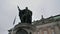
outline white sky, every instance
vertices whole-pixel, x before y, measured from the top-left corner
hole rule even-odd
[[[0,34],[8,34],[8,29],[10,29],[13,25],[13,21],[15,16],[17,16],[16,23],[16,25],[19,21],[18,13],[19,11],[17,9],[17,5],[19,5],[20,9],[23,9],[27,6],[33,13],[33,22],[35,20],[39,20],[41,17],[42,14],[44,17],[44,18],[48,18],[47,17],[55,15],[60,14],[60,0],[0,0]]]

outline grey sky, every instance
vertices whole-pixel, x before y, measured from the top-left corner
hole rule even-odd
[[[8,34],[8,29],[10,29],[13,25],[13,21],[15,16],[17,16],[16,23],[16,25],[19,21],[18,13],[19,11],[17,9],[17,5],[19,5],[20,9],[23,9],[27,6],[33,13],[33,22],[35,20],[39,20],[41,18],[41,14],[42,15],[46,18],[50,16],[51,16],[55,15],[60,14],[60,0],[0,0],[0,34]]]

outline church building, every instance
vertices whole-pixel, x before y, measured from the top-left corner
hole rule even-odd
[[[21,23],[18,24],[13,27],[12,29],[8,30],[9,33],[7,34],[60,34],[60,15],[54,15],[56,16],[52,16],[48,18],[43,18],[43,15],[41,19],[36,21],[32,22],[33,24]]]

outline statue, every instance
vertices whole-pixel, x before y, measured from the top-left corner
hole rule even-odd
[[[32,11],[29,10],[27,6],[24,10],[20,10],[19,5],[18,7],[19,13],[19,17],[21,21],[21,23],[27,23],[31,24],[32,22]]]

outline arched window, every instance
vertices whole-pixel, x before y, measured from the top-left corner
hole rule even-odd
[[[28,34],[28,32],[26,30],[22,29],[19,30],[15,33],[18,34]]]

